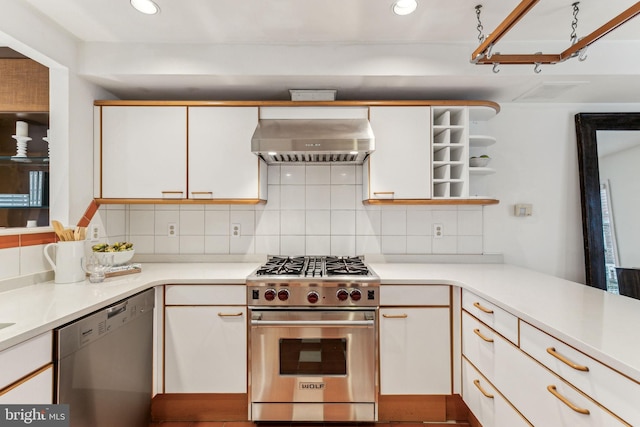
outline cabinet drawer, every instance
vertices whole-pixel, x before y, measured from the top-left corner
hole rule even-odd
[[[612,426],[621,426],[626,424],[579,391],[506,340],[495,340],[495,364],[501,368],[496,371],[494,384],[513,405],[535,426],[599,427]]]
[[[505,399],[466,359],[463,359],[462,386],[462,396],[464,401],[483,427],[499,427],[506,426],[510,427],[531,426],[531,424],[511,405]]]
[[[165,305],[246,305],[246,288],[244,284],[241,285],[169,285],[165,286]]]
[[[462,317],[462,354],[487,377],[490,381],[494,380],[496,371],[495,344],[496,340],[505,340],[492,330],[464,311]]]
[[[462,299],[462,308],[492,328],[497,332],[515,344],[518,344],[518,318],[484,299],[470,292],[463,290]]]
[[[610,368],[530,325],[521,321],[520,326],[520,337],[521,349],[608,409],[632,425],[640,425],[640,408],[637,403],[640,395],[640,384],[616,372]]]
[[[446,285],[384,285],[380,287],[380,306],[450,306],[450,287]]]
[[[52,334],[48,332],[0,352],[0,385],[1,389],[22,378],[52,362]],[[11,369],[5,369],[5,367],[11,367]]]
[[[6,390],[6,392],[0,392],[0,404],[49,404],[53,403],[53,365],[50,365],[27,379],[26,381],[19,383],[13,388]]]

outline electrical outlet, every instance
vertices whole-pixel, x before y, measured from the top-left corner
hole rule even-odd
[[[90,230],[89,237],[91,242],[95,242],[99,240],[100,233],[100,229],[99,225],[95,224],[94,224],[90,226]]]
[[[231,237],[238,238],[241,236],[241,224],[239,223],[232,223],[231,225],[231,229],[230,231]]]
[[[177,237],[178,232],[177,225],[177,224],[172,222],[167,224],[167,237]]]
[[[443,225],[441,224],[433,224],[433,237],[436,238],[442,238],[444,233]]]

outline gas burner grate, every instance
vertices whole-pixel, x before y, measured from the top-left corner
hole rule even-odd
[[[262,266],[256,271],[256,275],[285,275],[298,276],[302,273],[305,262],[305,257],[272,257]]]
[[[326,257],[326,271],[328,276],[337,275],[358,275],[363,276],[369,274],[369,270],[360,257]]]
[[[324,258],[320,257],[308,257],[306,267],[304,270],[304,275],[308,277],[320,277],[324,276]]]

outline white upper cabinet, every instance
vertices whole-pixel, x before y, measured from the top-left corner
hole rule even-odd
[[[363,169],[364,178],[363,183],[363,199],[431,199],[431,145],[430,140],[431,124],[431,108],[427,106],[383,106],[370,108],[370,121],[375,137],[375,150],[365,162]]]
[[[189,107],[188,124],[188,159],[189,163],[188,182],[188,199],[266,199],[267,165],[251,152],[251,138],[258,122],[258,107]]]
[[[101,155],[101,190],[99,198],[185,198],[187,165],[186,157],[187,121],[187,108],[178,106],[103,106],[102,111],[102,135],[100,147]]]

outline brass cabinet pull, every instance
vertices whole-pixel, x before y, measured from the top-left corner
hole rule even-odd
[[[383,314],[383,317],[386,318],[406,318],[409,316],[405,313],[401,314],[395,315],[386,314]]]
[[[494,312],[494,311],[488,308],[484,307],[478,302],[474,302],[473,305],[474,306],[483,312],[489,314],[493,314]]]
[[[472,382],[485,397],[493,399],[494,397],[495,396],[491,394],[484,390],[480,384],[480,381],[477,379]]]
[[[547,390],[562,402],[570,408],[576,412],[587,415],[591,412],[587,409],[578,407],[572,403],[565,397],[560,394],[557,390],[555,385],[548,385]]]
[[[232,313],[228,313],[218,312],[218,316],[221,317],[239,317],[243,315],[243,313],[242,312]]]
[[[577,364],[571,361],[564,356],[560,354],[556,351],[554,347],[550,347],[545,350],[549,353],[549,354],[576,370],[578,370],[584,372],[588,372],[589,368],[586,366]]]
[[[192,191],[191,194],[194,195],[213,195],[213,192],[209,191]]]
[[[185,193],[182,191],[161,191],[161,193],[163,196],[168,195],[177,195],[175,194],[181,195]]]
[[[485,336],[481,333],[479,329],[474,329],[473,332],[486,342],[490,342],[491,343],[495,341],[491,338]]]

